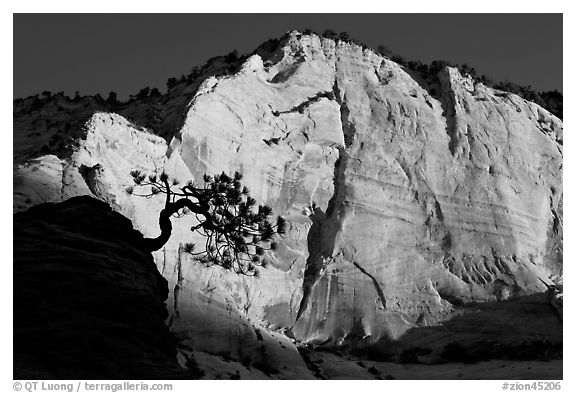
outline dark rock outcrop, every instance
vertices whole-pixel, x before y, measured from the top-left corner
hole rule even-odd
[[[157,271],[151,254],[143,251],[141,234],[133,228],[130,220],[111,210],[107,204],[88,197],[76,197],[58,204],[42,204],[14,216],[14,379],[137,379],[141,378],[152,379],[192,377],[183,375],[178,365],[176,344],[164,322],[168,315],[164,302],[168,294],[167,282]]]

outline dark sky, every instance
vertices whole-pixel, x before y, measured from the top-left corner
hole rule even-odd
[[[268,38],[279,37],[289,30],[298,29],[346,31],[354,38],[373,48],[383,45],[408,59],[417,59],[427,62],[436,59],[443,59],[457,63],[467,63],[497,81],[509,80],[522,85],[531,85],[539,90],[562,89],[562,14],[79,14],[14,14],[14,97],[23,97],[46,90],[63,91],[71,96],[77,89],[82,94],[106,94],[113,89],[122,99],[146,86],[159,88],[164,92],[166,79],[188,73],[193,66],[202,65],[210,58],[237,49],[241,54],[250,52]]]

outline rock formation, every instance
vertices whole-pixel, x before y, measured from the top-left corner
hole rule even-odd
[[[107,204],[86,196],[72,198],[60,204],[42,204],[14,216],[14,379],[112,379],[163,378],[174,379],[194,376],[181,369],[176,359],[177,343],[164,323],[168,313],[164,303],[168,293],[167,282],[156,269],[151,255],[142,251],[142,235],[133,229],[130,220],[111,210]]]
[[[372,51],[350,43],[292,32],[277,45],[264,45],[229,74],[215,71],[214,61],[192,83],[174,86],[162,102],[166,118],[160,137],[114,113],[96,112],[83,126],[83,132],[59,150],[33,150],[35,129],[27,123],[15,123],[15,135],[29,143],[15,146],[14,209],[18,212],[43,201],[60,201],[76,195],[91,195],[107,202],[130,219],[145,236],[158,235],[157,216],[164,201],[143,199],[125,194],[132,168],[148,172],[161,168],[178,179],[201,181],[203,174],[240,171],[253,196],[287,218],[289,228],[271,265],[259,279],[239,277],[215,267],[207,269],[181,252],[181,243],[200,241],[188,229],[195,224],[192,217],[180,219],[168,244],[154,256],[158,269],[170,284],[168,325],[188,350],[210,355],[224,355],[251,365],[282,354],[285,346],[296,342],[355,347],[393,342],[411,330],[449,320],[462,313],[460,305],[475,302],[494,302],[545,291],[551,276],[562,276],[562,122],[544,109],[518,96],[489,88],[449,67],[432,76],[415,73]],[[294,360],[295,368],[307,369],[302,359]]]

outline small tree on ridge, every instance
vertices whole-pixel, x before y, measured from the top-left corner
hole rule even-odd
[[[215,176],[203,175],[203,187],[189,181],[185,186],[179,186],[178,180],[169,178],[166,173],[145,175],[135,169],[131,174],[135,185],[128,187],[127,192],[133,195],[149,198],[162,193],[166,196],[165,206],[160,213],[159,222],[161,233],[157,238],[144,238],[146,251],[157,251],[166,244],[172,233],[171,216],[178,217],[190,213],[195,215],[199,223],[190,229],[205,238],[204,250],[196,251],[193,243],[184,244],[184,251],[192,255],[198,260],[210,266],[216,264],[240,274],[259,276],[258,267],[267,267],[266,251],[276,249],[275,234],[285,234],[285,220],[279,216],[274,224],[269,220],[273,210],[267,205],[257,205],[255,199],[250,196],[247,188],[241,184],[242,175],[237,172],[231,177],[224,173]]]

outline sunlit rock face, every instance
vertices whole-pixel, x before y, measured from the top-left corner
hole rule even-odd
[[[240,277],[216,267],[206,268],[179,250],[182,242],[204,243],[188,229],[195,223],[191,216],[179,219],[170,242],[155,255],[156,265],[170,285],[168,324],[189,350],[225,355],[256,364],[266,358],[294,356],[297,366],[307,369],[292,346],[273,338],[275,330],[303,342],[368,344],[400,337],[411,328],[452,318],[461,302],[501,300],[545,290],[551,276],[562,274],[562,122],[540,107],[517,96],[486,87],[448,67],[433,78],[411,74],[397,64],[357,45],[293,32],[275,49],[250,56],[235,74],[205,78],[187,105],[170,141],[138,129],[117,114],[98,113],[86,123],[87,133],[69,157],[41,156],[15,167],[15,210],[43,201],[54,201],[88,193],[106,201],[134,221],[136,228],[148,236],[158,235],[157,218],[164,202],[160,196],[149,200],[125,194],[131,168],[147,171],[163,168],[177,179],[201,181],[202,174],[241,171],[252,196],[286,218],[290,227],[270,265],[258,278]]]

